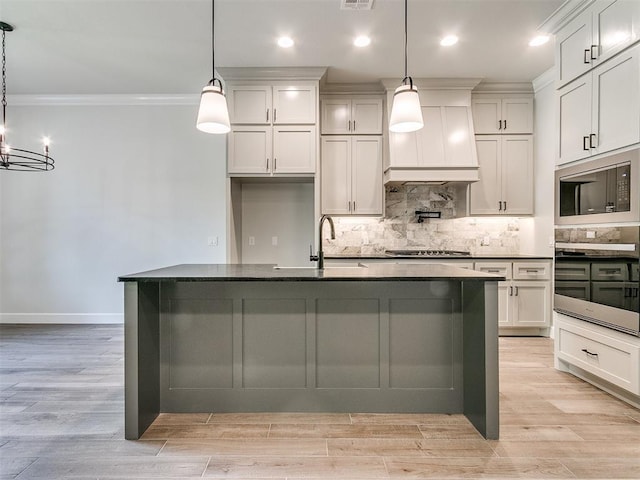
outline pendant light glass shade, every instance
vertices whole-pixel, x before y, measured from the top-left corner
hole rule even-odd
[[[212,20],[211,25],[212,70],[212,78],[208,84],[202,90],[196,125],[197,129],[206,133],[219,134],[227,134],[230,130],[230,123],[226,99],[221,80],[215,77],[215,0],[212,0],[211,5]]]
[[[392,132],[412,132],[421,129],[424,125],[418,90],[414,85],[412,79],[408,74],[408,56],[407,52],[408,48],[407,33],[407,0],[404,0],[404,71],[405,75],[401,85],[395,90],[389,124],[389,130]]]
[[[207,133],[220,134],[228,133],[230,130],[230,123],[226,100],[224,93],[221,86],[217,86],[212,82],[203,88],[197,119],[197,129]]]
[[[402,85],[395,90],[391,114],[390,119],[389,130],[393,132],[412,132],[420,129],[424,126],[419,96],[417,88],[412,84],[408,85]]]

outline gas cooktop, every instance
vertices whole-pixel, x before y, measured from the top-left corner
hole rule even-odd
[[[385,253],[388,256],[398,257],[399,256],[426,257],[469,257],[471,252],[465,251],[448,250],[426,249],[422,249],[420,250],[386,250]]]

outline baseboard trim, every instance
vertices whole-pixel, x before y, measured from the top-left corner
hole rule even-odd
[[[0,313],[0,324],[120,324],[124,323],[124,313],[26,313]]]

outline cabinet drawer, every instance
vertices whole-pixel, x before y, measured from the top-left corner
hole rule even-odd
[[[476,262],[474,269],[485,273],[490,273],[504,276],[509,281],[512,277],[512,266],[511,262]]]
[[[609,382],[636,394],[640,393],[640,375],[638,370],[639,348],[613,338],[568,323],[560,322],[558,327],[557,354],[562,359]]]
[[[550,280],[550,262],[513,262],[513,279],[524,280]]]

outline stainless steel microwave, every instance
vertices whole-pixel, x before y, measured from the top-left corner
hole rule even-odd
[[[555,175],[555,225],[598,224],[609,223],[640,222],[640,149],[634,150],[558,169]]]

